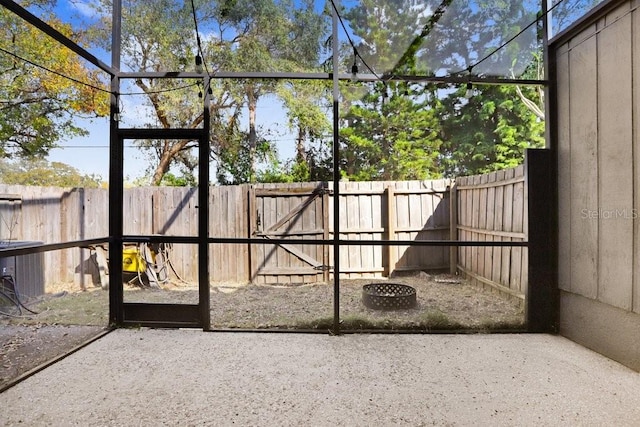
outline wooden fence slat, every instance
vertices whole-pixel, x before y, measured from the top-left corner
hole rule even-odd
[[[513,211],[513,198],[514,194],[513,189],[513,184],[511,183],[504,187],[503,200],[504,200],[503,207],[503,231],[513,231],[512,225]],[[511,270],[510,262],[506,261],[511,259],[511,247],[503,247],[501,257],[502,261],[501,266],[501,284],[508,287],[512,283],[510,278]],[[511,169],[505,171],[505,179],[510,180],[514,175],[514,171]],[[512,239],[505,239],[506,241],[510,241]]]
[[[521,277],[520,281],[521,285],[520,287],[521,291],[524,295],[527,295],[529,266],[529,253],[528,248],[521,248],[522,257],[521,266]],[[528,220],[529,215],[528,214],[528,196],[529,192],[526,179],[523,185],[523,203],[522,210],[523,208],[522,231],[525,237],[523,238],[528,240],[529,233]],[[523,166],[522,170],[522,174],[525,175],[526,171]]]
[[[504,232],[503,222],[504,210],[504,190],[505,186],[496,187],[495,196],[495,206],[494,210],[495,214],[494,225],[494,229],[497,232]],[[492,281],[496,283],[502,283],[501,276],[502,248],[496,247],[492,249],[493,251]],[[496,182],[505,181],[505,170],[496,171]],[[508,236],[496,236],[497,240],[501,241],[505,240],[504,237],[510,237]]]
[[[289,205],[289,198],[278,197],[274,201],[272,215],[273,222],[268,223],[271,224],[278,222],[288,211]],[[274,245],[271,250],[273,251],[274,255],[272,265],[276,267],[283,267],[287,268],[291,267],[290,262],[290,258],[284,250]],[[275,275],[267,280],[268,283],[282,283],[282,279],[279,275]]]
[[[373,218],[372,203],[373,195],[360,195],[358,198],[359,205],[360,227],[367,229],[373,229]],[[375,268],[374,252],[372,246],[360,246],[361,258],[361,266],[366,269],[371,269]],[[361,240],[373,240],[373,234],[369,232],[365,232],[359,234]],[[361,183],[360,188],[371,191],[371,183],[367,182],[365,183]],[[368,273],[363,273],[361,277],[370,277]]]
[[[479,229],[487,230],[487,220],[488,190],[489,188],[484,186],[488,181],[488,174],[480,175],[480,184],[483,186],[478,189],[479,195],[478,217],[479,216],[478,225]],[[479,275],[486,277],[488,272],[485,271],[486,267],[486,251],[491,248],[482,247],[478,247],[478,261],[477,270]],[[489,236],[483,236],[479,233],[478,239],[489,240]]]
[[[523,232],[523,227],[524,209],[527,209],[524,205],[524,182],[514,184],[513,210],[512,229],[517,232]],[[521,274],[523,268],[525,268],[522,264],[522,248],[518,247],[513,247],[511,250],[511,267],[510,288],[522,291]]]
[[[473,206],[473,199],[474,191],[464,191],[465,199],[463,203],[465,207],[466,213],[466,221],[464,225],[472,226],[474,213]],[[466,250],[465,263],[464,268],[471,269],[473,268],[473,247],[467,247]],[[474,236],[471,232],[467,232],[463,234],[465,240],[473,240]],[[473,177],[467,177],[465,180],[467,185],[473,183]]]
[[[451,185],[451,191],[449,197],[450,206],[449,207],[450,218],[449,227],[449,240],[455,240],[459,237],[457,236],[458,224],[458,217],[457,189],[455,181]],[[458,253],[459,251],[457,247],[451,247],[449,250],[449,265],[450,263],[449,273],[453,275],[457,273],[458,257]]]
[[[437,232],[433,234],[435,238],[445,240],[449,238],[449,230],[451,229],[450,206],[449,201],[452,184],[452,180],[437,180],[437,187],[446,191],[441,193],[435,193],[430,195],[432,209],[436,215],[432,215],[435,219],[435,227],[441,229]],[[438,260],[439,268],[446,267],[449,263],[450,249],[445,247],[429,248],[428,249],[439,255],[433,259]]]
[[[392,185],[388,185],[386,189],[387,211],[386,209],[387,225],[387,240],[393,241],[397,239],[395,230],[396,226],[396,220],[395,187]],[[387,247],[387,251],[388,263],[386,272],[387,276],[391,275],[395,269],[398,255],[397,246],[391,245]]]
[[[328,192],[325,192],[322,197],[322,214],[323,236],[324,241],[330,239],[330,229],[331,225],[330,218],[330,197]],[[326,267],[333,266],[330,258],[330,246],[326,245],[322,245],[322,253],[323,265]],[[330,279],[330,272],[329,268],[324,268],[323,280],[327,283]]]
[[[473,214],[471,223],[473,228],[479,228],[480,220],[479,214],[480,198],[480,192],[478,188],[473,192],[472,203],[472,210]],[[480,256],[478,247],[475,246],[471,248],[472,255],[471,258],[471,271],[479,271],[479,258]],[[473,185],[481,185],[481,176],[477,175],[473,177]],[[479,240],[478,233],[471,233],[471,240]]]
[[[486,220],[485,229],[491,232],[495,231],[495,199],[496,187],[492,186],[485,190],[487,195],[486,212]],[[493,262],[494,248],[489,247],[485,249],[485,257],[484,276],[493,281]],[[495,183],[497,178],[496,172],[488,174],[487,179],[488,183]],[[486,234],[486,241],[493,241],[499,239],[499,237],[492,234]]]
[[[396,203],[396,223],[398,228],[405,228],[410,226],[409,222],[410,220],[409,214],[410,210],[409,205],[409,195],[405,193],[395,195]],[[398,246],[398,258],[396,265],[400,267],[408,266],[407,253],[409,247],[405,246]],[[410,235],[406,232],[398,232],[396,229],[396,236],[398,240],[410,240]],[[396,183],[396,185],[400,185],[400,183]]]

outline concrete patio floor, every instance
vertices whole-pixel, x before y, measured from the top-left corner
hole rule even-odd
[[[338,336],[297,334],[205,333],[200,331],[139,329],[115,331],[0,394],[0,425],[51,426],[196,426],[205,425],[310,426],[533,425],[638,425],[640,418],[640,375],[614,362],[561,337],[546,335],[353,335]]]

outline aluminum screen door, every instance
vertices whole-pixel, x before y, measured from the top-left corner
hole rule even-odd
[[[111,232],[110,249],[110,322],[117,325],[128,326],[177,327],[200,328],[208,330],[210,326],[210,309],[208,267],[208,218],[209,214],[208,199],[209,195],[208,184],[208,132],[204,129],[183,130],[143,129],[117,129],[117,144],[112,149],[111,168],[118,169],[118,173],[113,173],[110,188],[110,200],[120,201],[115,203],[110,203],[110,226]],[[160,139],[169,137],[173,139],[190,139],[198,141],[199,155],[204,165],[199,171],[198,202],[198,217],[197,236],[129,235],[124,235],[123,202],[123,149],[125,139]],[[149,243],[193,244],[197,245],[198,277],[198,304],[151,303],[143,302],[125,302],[123,284],[123,247],[125,243]]]

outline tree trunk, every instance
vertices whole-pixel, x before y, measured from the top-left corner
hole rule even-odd
[[[257,98],[253,87],[249,86],[247,91],[247,95],[249,116],[249,137],[250,157],[250,161],[249,182],[254,182],[254,168],[256,147],[257,143],[256,120]]]
[[[172,162],[177,156],[179,152],[185,148],[191,140],[186,139],[184,140],[180,140],[171,145],[169,140],[165,140],[161,152],[160,158],[157,166],[154,171],[151,184],[155,186],[160,185],[163,177],[168,172]]]
[[[305,147],[305,137],[306,133],[302,126],[298,126],[298,134],[296,142],[296,162],[301,163],[306,162],[307,158]]]
[[[172,158],[165,153],[164,151],[157,166],[155,169],[152,179],[151,185],[155,186],[159,186],[165,174],[169,171],[170,166]]]
[[[256,117],[257,101],[254,96],[249,96],[248,108],[249,112],[249,142],[252,149],[256,148],[257,137],[256,126]]]

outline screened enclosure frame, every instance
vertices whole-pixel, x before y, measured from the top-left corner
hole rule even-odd
[[[555,331],[557,327],[557,188],[556,153],[553,141],[556,131],[552,113],[546,121],[547,149],[528,150],[526,165],[529,193],[529,240],[520,242],[448,240],[378,240],[357,241],[340,239],[339,208],[340,157],[339,136],[339,81],[352,78],[349,74],[339,72],[338,55],[333,55],[331,73],[228,72],[205,73],[189,72],[121,72],[122,18],[122,0],[113,0],[112,22],[111,65],[107,65],[83,48],[13,1],[0,0],[0,5],[21,17],[26,23],[38,28],[92,64],[111,76],[109,166],[109,236],[99,239],[45,245],[35,248],[0,250],[0,256],[11,256],[31,252],[39,252],[69,247],[80,247],[99,242],[109,242],[109,319],[113,326],[133,325],[171,327],[193,327],[210,330],[209,258],[208,247],[212,244],[306,244],[329,245],[333,250],[333,334],[341,334],[340,315],[340,247],[354,245],[396,246],[491,247],[529,247],[529,284],[525,301],[526,330],[533,332]],[[210,79],[233,79],[324,80],[333,82],[332,106],[333,110],[333,239],[306,240],[285,238],[267,240],[263,238],[225,238],[209,235],[209,165],[210,97],[206,90],[203,99],[204,122],[202,129],[147,129],[119,127],[119,96],[122,80],[135,78],[173,79],[199,79],[206,88]],[[198,236],[151,236],[123,235],[123,140],[128,139],[153,139],[189,138],[198,141]],[[123,246],[124,242],[141,243],[176,243],[195,244],[198,248],[198,305],[127,303],[123,302]],[[553,112],[555,92],[550,81],[466,76],[435,77],[431,76],[385,76],[385,81],[426,82],[460,85],[464,83],[538,85],[545,86],[547,111]],[[332,52],[338,52],[339,21],[335,7],[332,16]],[[547,19],[543,19],[543,53],[547,60]],[[372,74],[358,75],[361,81],[380,81],[380,77]],[[541,9],[546,17],[547,1],[541,0]],[[545,60],[545,67],[554,67]]]

